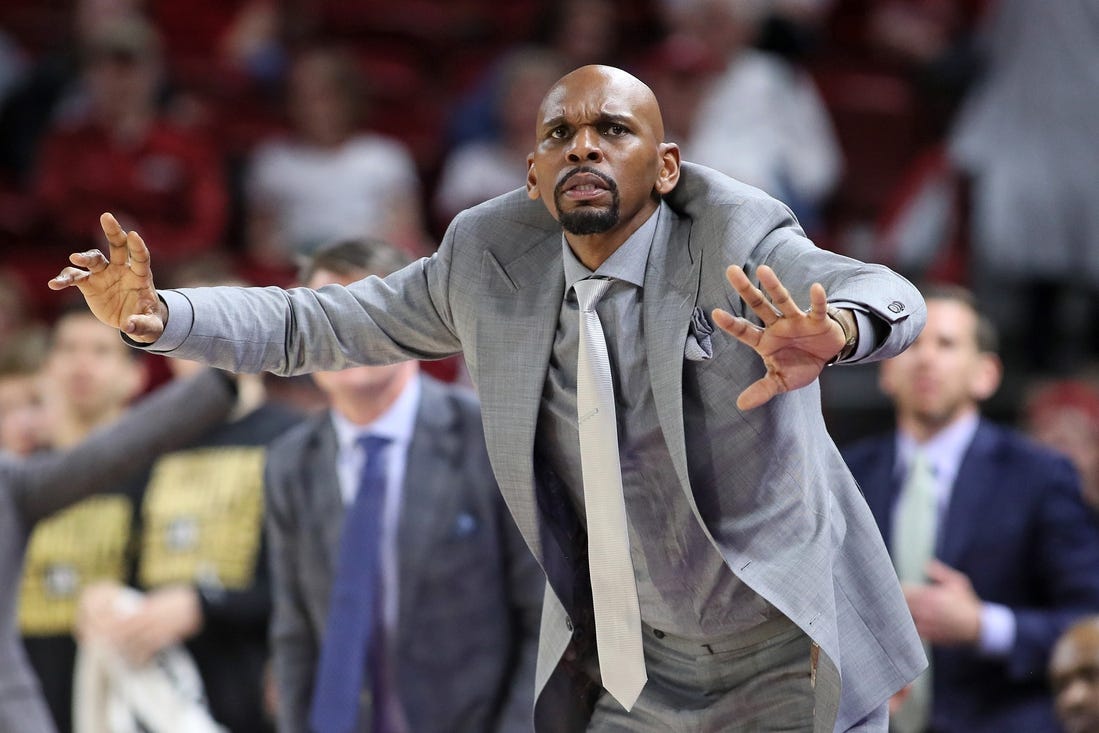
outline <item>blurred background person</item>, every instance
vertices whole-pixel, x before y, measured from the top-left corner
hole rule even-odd
[[[823,206],[839,181],[844,162],[828,112],[811,78],[803,69],[774,54],[757,49],[754,45],[769,6],[762,0],[690,0],[679,8],[681,31],[702,41],[721,68],[712,78],[700,96],[685,138],[679,140],[684,159],[712,167],[741,181],[759,187],[787,204],[810,234],[819,229]]]
[[[1035,440],[1068,456],[1076,468],[1081,478],[1083,498],[1099,516],[1099,388],[1084,378],[1048,380],[1035,385],[1027,395],[1022,408],[1022,421],[1024,429]]]
[[[86,498],[36,524],[29,538],[20,589],[19,626],[31,664],[42,683],[44,696],[60,731],[71,730],[72,684],[76,648],[72,635],[77,599],[84,586],[103,579],[123,580],[127,576],[134,507],[129,485],[120,478],[113,486],[106,480],[97,496]],[[51,451],[67,450],[86,439],[93,430],[118,420],[147,385],[147,373],[140,355],[120,340],[116,331],[103,327],[81,303],[75,302],[53,323],[44,370],[43,391],[48,418],[47,448]]]
[[[182,127],[164,113],[158,101],[163,75],[160,41],[154,28],[136,14],[99,25],[86,41],[82,80],[87,96],[57,122],[45,139],[35,175],[35,192],[46,237],[67,249],[97,246],[101,239],[88,222],[94,222],[102,211],[115,210],[125,226],[157,234],[154,256],[167,269],[186,257],[221,245],[226,222],[228,202],[222,167],[209,141],[198,130]]]
[[[185,442],[227,412],[235,395],[235,386],[221,372],[206,370],[188,382],[175,384],[144,400],[130,415],[93,431],[84,440],[57,451],[43,452],[22,459],[0,452],[0,552],[3,595],[0,605],[0,725],[0,730],[13,733],[53,733],[66,730],[55,725],[17,634],[16,607],[19,600],[17,579],[22,566],[27,537],[36,523],[100,490],[110,490],[132,472],[141,470],[156,454]],[[94,532],[93,528],[84,527],[85,534]]]
[[[87,588],[81,596],[77,624],[80,637],[97,640],[140,667],[161,651],[182,643],[195,661],[212,718],[233,733],[264,733],[271,729],[263,713],[262,692],[263,668],[268,655],[267,628],[272,601],[263,528],[263,468],[269,443],[300,420],[297,413],[267,401],[262,375],[237,375],[238,399],[231,414],[180,449],[159,457],[142,483],[135,533],[136,555],[132,578],[105,580]],[[175,280],[181,286],[230,282],[225,275],[199,269]],[[172,359],[168,365],[177,380],[202,368],[196,363]],[[136,601],[127,603],[131,585],[141,592]]]
[[[1049,670],[1050,683],[1053,690],[1056,713],[1065,733],[1099,733],[1099,616],[1091,616],[1077,622],[1066,631],[1057,642],[1052,653]]]
[[[561,58],[551,50],[528,45],[515,50],[502,59],[493,112],[499,123],[498,133],[462,144],[451,150],[445,158],[435,192],[433,214],[443,229],[458,212],[501,194],[525,185],[527,155],[530,151],[530,135],[535,123],[533,113],[552,84],[567,71]]]
[[[272,445],[267,464],[268,524],[276,604],[271,631],[280,730],[325,733],[350,730],[428,733],[532,731],[535,660],[544,577],[504,505],[489,467],[477,404],[470,393],[421,375],[416,361],[384,366],[366,366],[312,375],[332,407],[284,435]],[[305,286],[347,285],[369,275],[384,276],[408,263],[406,255],[379,240],[348,240],[320,249],[300,275]],[[373,471],[363,440],[387,442],[381,457],[384,475],[374,485],[360,482]],[[365,636],[354,633],[357,625],[365,626]]]
[[[1094,148],[1099,102],[1099,21],[1093,0],[988,0],[977,32],[975,50],[980,73],[966,95],[948,139],[950,159],[968,178],[970,190],[970,263],[973,285],[1008,338],[1011,355],[1033,367],[1066,374],[1099,355],[1099,170],[1094,155],[1080,153]]]
[[[980,416],[980,407],[999,387],[1002,366],[996,354],[996,331],[969,292],[956,286],[930,286],[922,289],[928,307],[927,322],[917,341],[903,353],[881,364],[880,387],[895,405],[896,431],[849,446],[843,454],[864,494],[896,566],[917,629],[930,650],[930,670],[918,679],[890,724],[899,733],[930,730],[946,733],[991,733],[1057,730],[1045,674],[1052,645],[1067,626],[1083,615],[1099,611],[1099,522],[1082,501],[1079,476],[1066,458]]]
[[[48,334],[46,328],[36,324],[32,324],[5,336],[0,342],[0,450],[18,455],[28,455],[46,447],[49,429],[42,390],[42,369],[44,364]]]
[[[343,237],[363,236],[373,231],[416,256],[435,249],[427,244],[419,173],[408,149],[397,140],[363,129],[368,115],[368,81],[361,77],[350,53],[337,47],[315,46],[300,51],[292,59],[287,82],[286,101],[290,129],[286,135],[261,143],[255,150],[246,170],[247,216],[247,246],[249,257],[261,266],[293,268],[298,257],[307,256],[321,244]]]

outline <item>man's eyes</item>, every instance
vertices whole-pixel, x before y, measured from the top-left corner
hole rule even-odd
[[[609,123],[599,126],[598,130],[601,135],[616,137],[627,135],[632,131],[626,126],[619,123]],[[548,137],[552,139],[561,140],[567,139],[572,136],[573,130],[568,126],[563,125],[551,129],[548,133]]]

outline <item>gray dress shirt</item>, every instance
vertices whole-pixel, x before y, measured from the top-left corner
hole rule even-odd
[[[633,562],[642,619],[651,626],[679,636],[701,639],[712,638],[746,630],[778,614],[777,610],[735,577],[696,519],[680,487],[659,422],[652,391],[643,334],[644,276],[659,217],[669,215],[665,204],[593,273],[579,262],[563,239],[565,290],[538,420],[536,450],[542,460],[535,462],[542,482],[557,481],[564,486],[582,523],[585,514],[577,422],[576,387],[579,327],[577,299],[571,285],[593,275],[614,280],[597,307],[607,343],[614,385],[624,491]]]

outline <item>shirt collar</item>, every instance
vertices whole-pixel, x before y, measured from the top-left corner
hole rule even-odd
[[[563,259],[566,294],[575,283],[594,275],[625,281],[642,288],[648,258],[654,239],[659,219],[667,205],[662,202],[652,215],[614,252],[593,272],[580,262],[572,251],[563,233],[562,236]]]
[[[334,410],[330,410],[331,419],[335,430],[340,452],[352,450],[359,438],[369,434],[390,438],[395,444],[406,445],[411,442],[422,389],[420,376],[415,376],[409,382],[393,404],[373,422],[367,425],[360,425],[353,423]]]
[[[976,411],[962,417],[933,436],[922,444],[918,444],[915,439],[905,433],[898,433],[898,470],[906,473],[917,450],[922,451],[936,475],[941,478],[956,476],[964,456],[970,445],[977,430],[980,418]]]

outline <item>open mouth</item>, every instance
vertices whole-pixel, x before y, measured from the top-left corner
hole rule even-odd
[[[557,188],[558,194],[574,201],[585,202],[599,198],[615,189],[614,183],[604,175],[588,168],[581,168],[573,171],[563,177]]]

